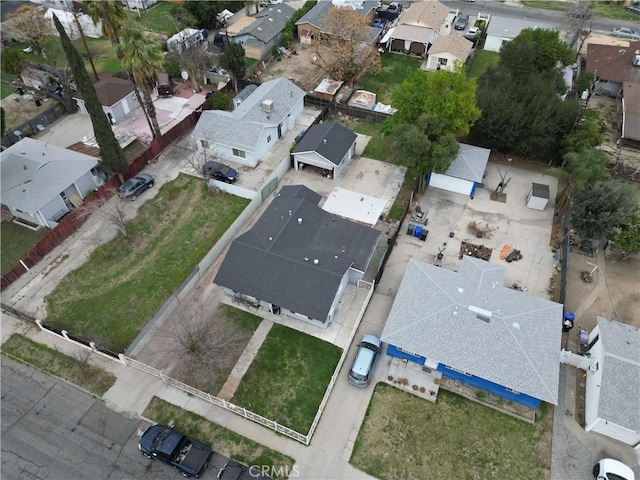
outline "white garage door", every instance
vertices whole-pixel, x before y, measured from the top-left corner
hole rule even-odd
[[[446,175],[432,173],[429,180],[429,186],[445,190],[470,196],[473,188],[474,183],[470,181],[460,179]]]

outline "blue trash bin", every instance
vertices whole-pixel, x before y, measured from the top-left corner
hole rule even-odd
[[[421,233],[422,233],[423,229],[423,227],[421,226],[416,226],[414,230],[414,237],[419,238]]]

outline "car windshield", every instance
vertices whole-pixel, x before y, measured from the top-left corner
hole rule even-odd
[[[152,450],[159,450],[163,443],[170,433],[172,431],[168,428],[167,428],[159,434],[158,435],[154,440],[152,444]]]
[[[231,173],[231,168],[225,165],[221,165],[219,169],[219,173],[223,175],[226,175]]]

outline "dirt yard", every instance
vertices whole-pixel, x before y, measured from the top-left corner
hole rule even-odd
[[[35,102],[36,98],[39,98],[34,90],[27,90],[22,97],[16,93],[3,98],[0,103],[5,112],[6,131],[10,132],[32,118],[43,112],[53,104],[53,100],[46,98],[42,98],[41,102],[41,106],[37,106]]]
[[[289,56],[283,55],[280,61],[272,61],[258,76],[261,82],[282,77],[286,77],[293,81],[306,92],[312,91],[320,82],[324,77],[324,73],[319,65],[314,64],[314,47],[303,45],[299,43],[295,43],[290,50],[296,53]]]

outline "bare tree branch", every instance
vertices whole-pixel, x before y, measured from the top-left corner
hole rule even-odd
[[[95,213],[99,215],[108,223],[116,227],[123,237],[128,237],[125,219],[126,214],[125,210],[126,202],[116,194],[113,198],[109,200],[101,199],[91,202],[85,201],[77,210],[80,218],[85,218],[90,216]]]

